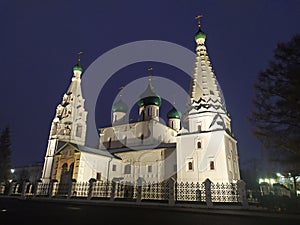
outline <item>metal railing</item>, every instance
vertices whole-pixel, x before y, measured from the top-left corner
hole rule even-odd
[[[164,203],[171,205],[183,203],[187,204],[192,203],[201,203],[213,208],[214,204],[223,203],[235,204],[242,207],[248,207],[247,194],[245,188],[245,184],[242,180],[234,184],[230,183],[225,184],[221,183],[213,183],[207,179],[204,183],[181,182],[175,182],[172,178],[166,181],[155,183],[134,183],[124,182],[102,181],[97,181],[91,178],[90,182],[78,182],[74,181],[67,183],[59,183],[56,181],[52,181],[48,183],[38,182],[34,184],[27,182],[20,184],[13,182],[7,184],[3,183],[0,184],[0,195],[15,195],[25,197],[70,198],[98,199],[114,201],[134,201],[139,203],[141,202],[154,201]]]

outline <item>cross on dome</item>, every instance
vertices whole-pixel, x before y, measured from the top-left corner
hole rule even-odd
[[[200,19],[204,16],[202,15],[198,15],[194,18],[198,21],[198,27],[201,27]]]

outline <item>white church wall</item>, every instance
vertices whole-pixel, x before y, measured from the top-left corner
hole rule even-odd
[[[213,182],[231,182],[228,178],[228,172],[226,160],[226,154],[224,142],[224,131],[217,131],[215,132],[203,133],[183,135],[178,137],[177,148],[177,162],[178,170],[177,179],[180,183],[181,181],[185,182],[187,181],[192,182],[203,182],[207,177]],[[198,148],[197,140],[201,140],[201,148]],[[192,169],[189,169],[189,162],[193,163],[192,164]]]
[[[90,180],[92,178],[97,179],[97,174],[99,179],[99,176],[101,180],[106,180],[108,175],[108,170],[109,162],[111,158],[104,156],[82,152],[81,153],[79,167],[78,180],[76,181],[81,182],[86,182]]]
[[[176,162],[176,157],[175,153],[171,155],[171,152],[175,152],[175,149],[150,149],[148,150],[131,151],[127,152],[117,153],[115,154],[122,159],[122,165],[121,177],[123,181],[132,182],[136,182],[139,178],[146,182],[159,182],[169,178],[170,176],[174,175],[174,166]]]

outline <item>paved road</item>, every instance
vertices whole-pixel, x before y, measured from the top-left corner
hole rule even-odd
[[[247,225],[276,225],[299,224],[299,218],[274,215],[263,216],[253,215],[236,215],[216,214],[214,210],[210,212],[200,211],[196,212],[192,212],[185,210],[172,210],[164,208],[147,208],[127,206],[89,205],[85,204],[58,202],[47,202],[27,200],[0,198],[0,225],[25,224],[36,225],[58,225],[62,224],[67,225],[91,225],[98,224],[113,225],[117,224],[121,225],[128,224],[133,225],[137,224],[142,225],[197,225]]]

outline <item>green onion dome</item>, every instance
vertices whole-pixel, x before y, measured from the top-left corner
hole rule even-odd
[[[80,65],[76,64],[73,68],[73,71],[81,71],[82,73],[83,69]]]
[[[200,27],[199,28],[199,29],[197,33],[195,35],[195,40],[202,38],[202,39],[206,39],[206,34],[202,31]]]
[[[150,82],[146,90],[141,94],[139,99],[138,102],[139,107],[143,106],[152,105],[161,106],[161,100],[160,96],[155,93],[153,89],[153,87],[151,83]]]
[[[126,113],[128,110],[128,106],[121,100],[119,100],[119,101],[115,103],[112,107],[112,111],[115,112],[122,112]]]
[[[182,115],[180,111],[177,111],[175,107],[173,107],[168,113],[167,115],[168,119],[173,118],[181,119]]]

